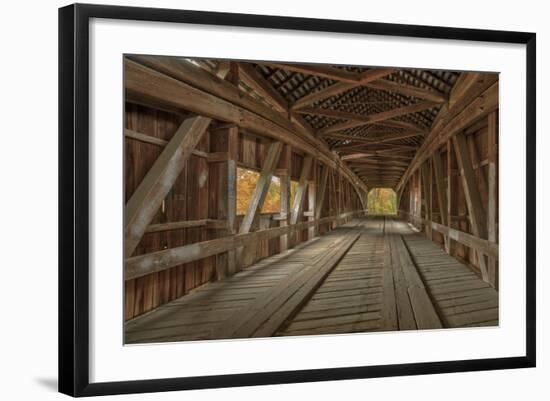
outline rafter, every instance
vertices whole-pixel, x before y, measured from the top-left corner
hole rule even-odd
[[[314,115],[323,116],[331,118],[366,122],[367,124],[370,121],[368,117],[364,115],[337,110],[333,110],[319,107],[306,107],[293,112],[296,113]],[[389,119],[391,120],[379,121],[372,124],[377,125],[386,126],[396,128],[401,128],[420,133],[421,134],[427,134],[427,130],[412,123],[408,122]]]
[[[365,86],[375,89],[387,91],[397,93],[404,95],[426,100],[442,103],[447,101],[446,96],[440,93],[433,90],[428,90],[419,88],[411,85],[400,83],[394,82],[386,79],[383,79],[364,84]]]
[[[364,85],[370,82],[384,77],[394,72],[394,69],[374,69],[362,73],[358,81],[354,82],[339,82],[328,87],[303,97],[299,99],[290,107],[295,110],[311,105],[323,99],[334,96],[340,93],[345,92],[356,87]]]
[[[372,144],[382,143],[397,140],[422,136],[422,134],[415,132],[403,132],[403,133],[380,135],[372,138],[370,136],[364,137],[352,135],[331,133],[323,135],[325,137],[356,141],[357,142],[362,142]]]
[[[351,163],[352,168],[358,166],[363,166],[370,165],[379,166],[377,165],[384,166],[392,166],[407,167],[408,165],[409,164],[403,162],[389,161],[385,161],[367,160],[369,161],[364,161],[360,163],[352,164]]]
[[[405,168],[404,166],[382,165],[363,165],[365,166],[356,167],[352,169],[357,173],[365,171],[397,171],[402,172],[406,169]]]
[[[416,151],[418,148],[418,146],[412,145],[400,144],[383,142],[381,143],[378,142],[374,143],[362,143],[355,144],[337,145],[332,148],[332,149],[339,152],[349,150],[355,150],[359,148],[366,152],[384,153],[385,151],[398,152],[407,152]]]
[[[319,135],[336,132],[364,125],[369,123],[373,123],[390,119],[400,116],[417,112],[432,108],[439,104],[431,101],[424,101],[415,104],[404,106],[367,116],[361,121],[349,121],[333,125],[319,131]]]
[[[360,78],[360,74],[342,69],[326,65],[312,64],[299,64],[277,63],[261,63],[267,65],[273,68],[277,68],[309,75],[317,76],[334,80],[352,83],[358,82]]]
[[[254,68],[248,63],[239,63],[240,78],[248,86],[252,89],[266,101],[270,105],[281,114],[283,118],[287,119],[296,127],[300,130],[307,133],[312,136],[315,134],[314,130],[305,119],[300,116],[290,112],[288,103],[280,93]]]
[[[288,112],[288,103],[278,91],[274,89],[252,65],[248,63],[238,63],[241,79],[245,84],[251,88],[279,112],[286,113]]]

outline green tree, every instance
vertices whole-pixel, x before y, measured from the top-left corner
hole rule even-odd
[[[367,199],[367,206],[369,214],[396,214],[396,195],[394,191],[390,188],[373,188],[369,193]]]

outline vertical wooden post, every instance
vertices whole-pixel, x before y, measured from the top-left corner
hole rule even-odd
[[[498,155],[498,128],[497,124],[498,112],[494,111],[488,115],[488,191],[487,226],[488,238],[489,242],[497,243],[497,223],[498,219],[497,208],[498,190],[497,185],[498,181],[497,177]],[[488,258],[488,269],[489,283],[498,290],[498,267],[495,258]]]
[[[227,220],[229,231],[232,235],[236,233],[237,195],[236,196],[237,184],[237,170],[238,148],[238,127],[231,127],[228,132],[228,150],[227,173],[227,181],[228,185],[227,190]],[[228,272],[230,275],[235,273],[237,269],[236,262],[236,254],[235,250],[228,251]]]
[[[217,188],[211,188],[211,193],[214,197],[214,204],[212,205],[216,212],[210,212],[210,217],[227,221],[227,228],[218,230],[218,236],[235,235],[236,201],[236,163],[238,144],[238,129],[236,126],[223,130],[214,131],[211,135],[211,139],[210,144],[212,152],[227,152],[227,161],[213,163],[209,163],[210,179],[213,183],[217,183]],[[235,250],[229,251],[216,255],[216,277],[218,280],[235,273]]]
[[[486,218],[482,203],[480,194],[475,177],[470,155],[464,134],[457,134],[453,139],[457,161],[459,166],[462,184],[464,191],[470,224],[474,235],[483,239],[487,238],[486,222]],[[484,281],[488,281],[488,272],[485,257],[481,252],[477,252],[482,278]]]
[[[343,194],[343,180],[341,171],[339,168],[338,173],[338,188],[339,208],[339,217],[340,215],[340,214],[344,213]]]
[[[401,189],[397,191],[396,196],[396,212],[399,217],[400,214],[400,208],[401,200],[404,189],[404,187],[401,188]]]
[[[442,164],[440,150],[436,150],[432,156],[432,164],[435,178],[438,203],[439,207],[440,217],[441,224],[449,226],[448,218],[447,201],[447,189],[444,185],[443,169]],[[445,234],[444,241],[445,249],[448,249],[448,245],[449,237]]]
[[[421,170],[422,197],[424,198],[425,221],[425,231],[427,238],[431,239],[431,225],[430,214],[431,216],[430,207],[430,200],[429,195],[430,197],[429,184],[429,168],[427,162],[426,162],[421,165],[420,171]]]
[[[291,169],[291,145],[285,145],[280,158],[281,175],[280,173],[281,187],[281,219],[279,223],[280,226],[287,226],[290,218],[290,197],[291,175],[290,177]],[[280,238],[280,251],[283,252],[288,249],[288,235],[282,235]]]
[[[318,219],[320,218],[323,205],[325,197],[327,185],[327,181],[330,168],[325,165],[322,169],[321,175],[319,181],[319,185],[317,198],[317,202],[315,210],[315,218]]]
[[[329,191],[329,205],[330,215],[333,216],[337,214],[337,210],[336,187],[336,182],[335,177],[336,171],[331,169],[329,173],[329,187],[328,185]],[[335,229],[336,225],[336,221],[332,221],[329,226],[329,230]]]
[[[429,223],[429,239],[433,241],[433,230],[431,224],[434,220],[433,215],[433,170],[432,161],[430,158],[428,161],[429,170],[428,168],[428,177],[429,183],[428,188],[429,204],[428,202],[429,219],[428,217]]]
[[[318,188],[317,181],[317,164],[315,160],[312,163],[312,165],[308,187],[308,206],[309,212],[308,221],[314,221],[315,219],[316,202],[317,188]],[[308,240],[313,239],[317,234],[316,226],[312,226],[308,228]]]
[[[447,175],[447,206],[446,204],[447,212],[447,219],[448,217],[447,225],[450,229],[452,226],[452,185],[453,181],[452,170],[453,163],[452,162],[452,147],[451,140],[447,140],[447,167],[446,171]],[[453,248],[453,241],[449,236],[448,239],[446,252],[451,255],[454,253]]]
[[[306,193],[308,181],[309,174],[313,158],[310,156],[305,156],[303,159],[302,168],[299,181],[298,187],[295,195],[291,217],[290,222],[291,225],[295,225],[299,219],[302,215],[303,209],[303,205]],[[291,246],[294,247],[296,240],[296,232],[292,230],[291,241]]]

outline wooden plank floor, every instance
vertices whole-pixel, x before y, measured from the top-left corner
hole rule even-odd
[[[383,298],[382,277],[384,268],[388,263],[388,250],[387,243],[384,237],[384,219],[368,220],[364,226],[362,234],[342,260],[310,298],[303,308],[280,330],[276,335],[304,335],[359,332],[380,329],[382,324],[382,308]]]
[[[498,325],[498,293],[484,282],[466,266],[451,257],[421,234],[413,232],[406,223],[382,218],[358,219],[284,253],[267,258],[229,278],[208,284],[180,298],[126,323],[125,328],[125,343],[158,342],[250,337],[328,334],[388,330],[396,330],[493,325]]]
[[[499,303],[498,292],[488,284],[483,281],[465,265],[461,263],[446,253],[434,243],[427,240],[420,232],[403,236],[407,246],[437,309],[444,327],[493,326],[498,325],[499,313],[498,307]]]

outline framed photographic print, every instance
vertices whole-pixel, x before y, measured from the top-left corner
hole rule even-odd
[[[78,4],[59,9],[59,188],[59,390],[65,394],[83,396],[529,367],[535,366],[535,34],[393,24]]]

